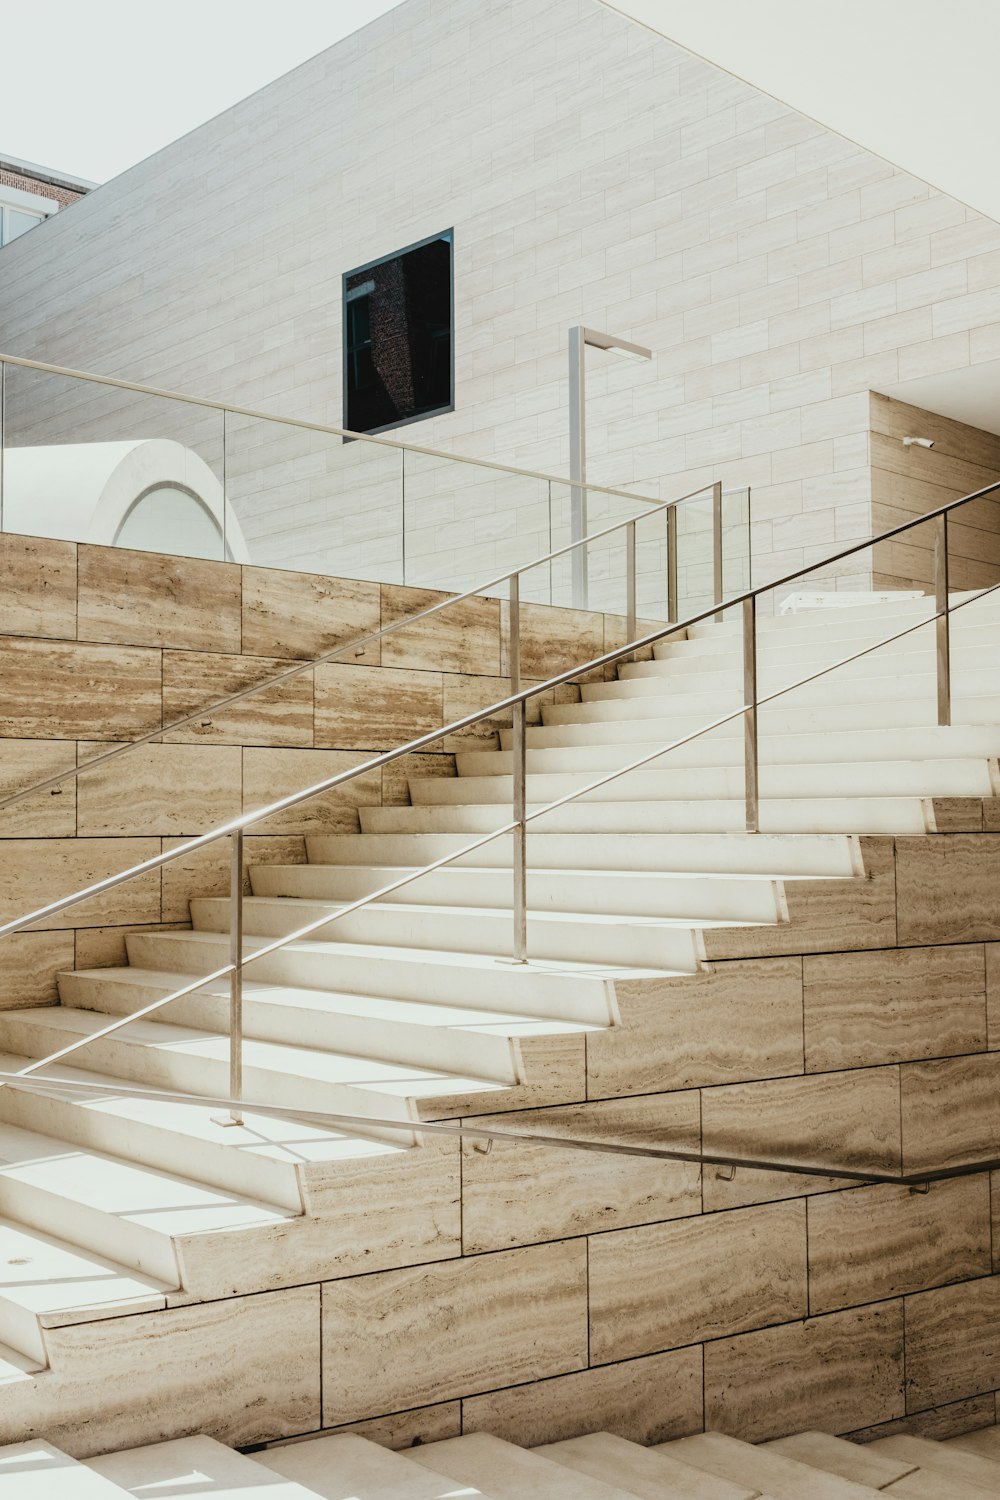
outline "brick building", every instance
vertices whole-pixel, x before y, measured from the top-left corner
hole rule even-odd
[[[10,242],[24,232],[80,199],[97,184],[11,157],[0,155],[0,246]]]

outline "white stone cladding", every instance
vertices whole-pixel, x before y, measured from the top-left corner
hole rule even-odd
[[[411,0],[98,190],[0,254],[0,349],[318,421],[341,421],[341,273],[448,227],[455,231],[456,410],[403,428],[401,438],[548,471],[567,472],[566,332],[580,321],[651,346],[655,361],[639,365],[592,357],[587,380],[590,479],[666,498],[713,480],[751,488],[755,582],[785,573],[871,532],[867,390],[994,359],[1000,351],[1000,226],[593,0]],[[465,584],[535,555],[561,538],[567,496],[557,496],[552,522],[546,486],[411,459],[334,439],[231,421],[225,435],[226,483],[257,561],[368,576],[402,576],[402,505],[406,504],[406,580]],[[8,442],[159,435],[187,438],[219,469],[223,450],[222,419],[39,381],[8,371]],[[640,547],[646,608],[662,580],[662,544]],[[620,573],[610,552],[593,560],[595,578],[613,576],[600,607],[622,607]],[[863,558],[841,570],[840,586],[866,585],[871,572]]]

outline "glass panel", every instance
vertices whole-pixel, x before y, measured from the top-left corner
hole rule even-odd
[[[227,511],[223,482],[224,426],[222,412],[179,401],[141,395],[100,384],[6,365],[4,379],[2,525],[6,531],[218,559],[247,560],[239,525]]]
[[[549,482],[410,451],[405,454],[405,500],[404,509],[405,583],[463,592],[503,573],[524,566],[550,550]],[[543,570],[525,579],[526,598],[548,599],[548,574]],[[506,595],[505,587],[490,592]]]
[[[279,421],[252,419],[227,415],[226,469],[230,505],[244,541],[248,561],[262,566],[386,582],[401,582],[403,562],[402,511],[402,450],[379,443],[352,441]]]

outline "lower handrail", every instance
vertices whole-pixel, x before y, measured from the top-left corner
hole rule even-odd
[[[919,1190],[928,1184],[1000,1169],[1000,1158],[994,1157],[973,1160],[950,1166],[898,1173],[847,1165],[833,1165],[774,1158],[596,1140],[448,1121],[401,1120],[240,1100],[224,1095],[206,1095],[120,1084],[111,1085],[69,1078],[35,1077],[29,1080],[18,1074],[0,1070],[0,1084],[50,1097],[53,1091],[76,1091],[84,1094],[113,1092],[130,1098],[233,1109],[278,1119],[309,1120],[337,1129],[395,1131],[408,1136],[415,1134],[551,1147],[567,1150],[717,1167],[722,1169],[762,1171],[868,1184],[895,1185]]]

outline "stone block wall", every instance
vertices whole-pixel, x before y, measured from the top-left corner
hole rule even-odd
[[[0,534],[0,795],[20,789],[211,704],[216,700],[443,598],[430,591]],[[237,816],[369,759],[374,755],[493,703],[509,692],[506,604],[475,598],[431,619],[192,723],[186,728],[0,812],[0,922],[12,920]],[[124,934],[135,926],[187,925],[189,897],[227,891],[228,846],[222,842],[42,922],[37,929],[0,939],[0,1006],[52,1002],[59,970],[122,962]],[[355,830],[358,806],[408,800],[407,773],[453,774],[455,750],[496,740],[499,722],[487,722],[450,737],[420,756],[377,769],[261,825],[247,837],[248,861],[302,861],[306,833]],[[565,671],[624,639],[621,617],[527,605],[522,609],[522,669],[526,683]]]

